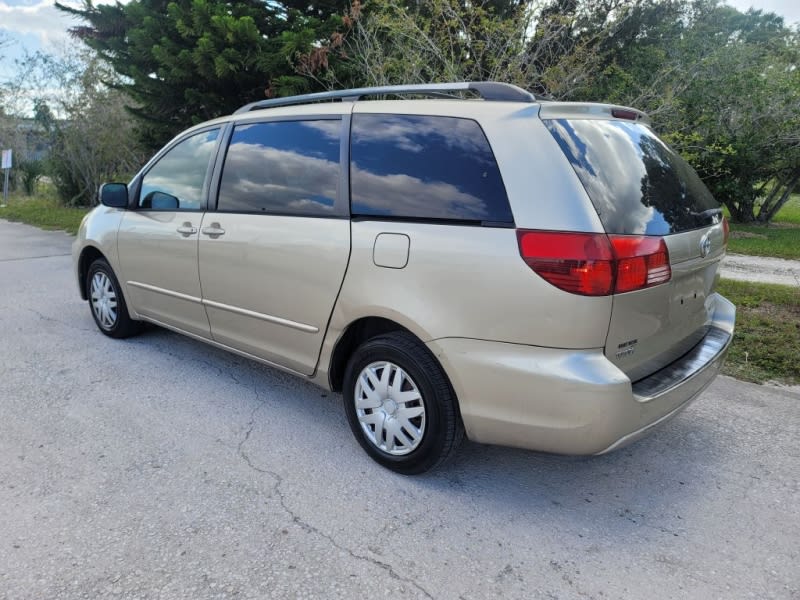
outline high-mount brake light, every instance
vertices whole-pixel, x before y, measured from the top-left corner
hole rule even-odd
[[[613,117],[621,119],[631,120],[635,121],[639,118],[639,114],[635,111],[623,109],[614,108],[611,112]]]
[[[571,293],[590,296],[603,296],[642,289],[670,281],[671,273],[668,250],[664,239],[659,237],[612,235],[589,233],[518,230],[517,234],[521,257],[531,269],[554,286]]]

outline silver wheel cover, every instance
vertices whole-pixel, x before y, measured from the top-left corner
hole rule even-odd
[[[421,394],[416,384],[404,370],[391,362],[379,361],[370,364],[361,371],[356,382],[354,397],[356,413],[365,436],[374,446],[391,455],[400,456],[408,454],[418,447],[424,435],[426,422],[425,407]]]
[[[93,275],[90,286],[90,301],[92,309],[98,323],[103,329],[108,330],[113,328],[117,320],[117,297],[110,279],[106,273],[99,271]]]

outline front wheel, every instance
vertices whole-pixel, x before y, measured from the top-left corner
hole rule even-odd
[[[349,361],[345,376],[343,392],[346,412],[350,426],[359,443],[372,458],[385,467],[403,474],[418,474],[438,466],[451,456],[463,440],[464,432],[458,409],[456,396],[442,368],[427,348],[408,332],[392,332],[368,340],[357,349]]]
[[[86,289],[92,316],[96,324],[102,333],[113,338],[124,338],[134,335],[140,331],[141,323],[130,318],[124,298],[121,292],[119,283],[107,261],[98,257],[89,267],[86,280]]]

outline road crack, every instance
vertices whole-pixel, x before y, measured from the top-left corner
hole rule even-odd
[[[48,322],[57,323],[61,325],[70,329],[74,329],[78,331],[83,331],[88,332],[93,330],[92,328],[88,328],[80,327],[75,323],[71,321],[70,322],[66,322],[46,315],[40,311],[29,307],[25,309],[31,313],[35,314],[39,319],[39,320]]]
[[[0,262],[17,262],[29,260],[50,258],[57,257],[62,257],[71,256],[70,252],[63,254],[54,254],[35,256],[26,257],[6,258],[0,259]]]
[[[252,470],[270,477],[275,480],[272,490],[277,498],[282,509],[290,517],[291,522],[306,532],[322,538],[339,550],[348,554],[351,558],[368,563],[381,569],[393,579],[411,586],[417,590],[427,598],[434,600],[434,596],[415,581],[398,573],[391,564],[365,555],[360,554],[341,544],[333,537],[306,521],[292,510],[288,504],[284,493],[281,488],[285,478],[278,473],[255,464],[245,450],[245,446],[249,440],[255,425],[255,416],[265,404],[261,398],[256,385],[254,390],[258,403],[251,413],[247,428],[237,447],[237,454]]]

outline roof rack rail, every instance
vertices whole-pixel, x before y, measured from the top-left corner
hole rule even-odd
[[[421,84],[372,87],[314,93],[259,101],[248,104],[236,110],[233,114],[241,114],[256,110],[275,107],[305,104],[316,102],[337,100],[348,101],[356,101],[365,96],[384,95],[421,95],[435,97],[451,97],[448,92],[473,91],[485,100],[490,101],[533,102],[537,100],[534,95],[514,85],[500,82],[457,82],[455,83]]]

